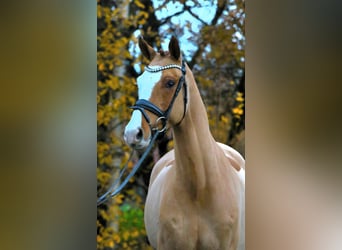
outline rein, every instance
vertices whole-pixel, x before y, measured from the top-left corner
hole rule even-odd
[[[127,169],[128,164],[133,156],[134,151],[133,150],[127,162],[124,167],[120,172],[118,177],[111,186],[106,193],[105,193],[97,199],[97,206],[101,205],[108,199],[120,193],[127,184],[130,179],[137,171],[141,166],[144,161],[150,152],[156,140],[162,136],[165,132],[166,128],[166,124],[172,109],[174,103],[179,93],[184,85],[184,111],[182,119],[177,123],[180,124],[185,116],[186,111],[187,99],[187,88],[186,84],[185,79],[186,70],[184,61],[182,59],[182,66],[177,65],[173,64],[162,66],[158,68],[151,68],[148,66],[144,69],[149,72],[154,73],[172,68],[176,68],[182,71],[182,75],[179,80],[177,86],[176,90],[170,103],[167,109],[163,111],[158,107],[149,101],[144,99],[139,99],[131,108],[134,110],[139,110],[149,125],[152,134],[152,138],[147,148],[140,159],[120,185],[116,188],[124,173]],[[162,128],[154,127],[151,124],[150,119],[145,110],[147,110],[151,112],[157,116],[156,122],[157,126],[160,121],[162,124]]]
[[[147,148],[138,162],[120,185],[116,188],[115,188],[121,179],[124,173],[127,169],[128,164],[130,161],[133,155],[134,151],[133,150],[127,162],[124,167],[120,172],[119,176],[114,182],[108,190],[108,191],[101,196],[97,199],[97,206],[101,205],[103,203],[108,199],[115,196],[116,195],[122,191],[122,190],[126,185],[130,179],[137,171],[141,166],[144,161],[150,152],[161,131],[157,130],[154,134]]]

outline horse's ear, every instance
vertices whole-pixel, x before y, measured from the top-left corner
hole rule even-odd
[[[172,57],[177,60],[180,58],[180,49],[178,41],[176,37],[174,36],[172,36],[172,37],[169,44],[169,51]]]
[[[139,47],[142,53],[147,59],[151,60],[155,57],[156,53],[154,49],[144,40],[142,36],[139,36],[139,40],[138,41]]]

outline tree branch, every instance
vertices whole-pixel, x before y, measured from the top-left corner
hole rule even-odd
[[[183,13],[184,13],[185,9],[183,8],[181,11],[177,12],[172,15],[165,18],[161,21],[160,22],[160,26],[165,24],[170,21],[171,18],[179,15]]]
[[[221,17],[226,5],[226,1],[221,1],[219,0],[217,4],[217,7],[214,18],[211,20],[210,26],[215,26],[217,23],[219,18]],[[202,53],[207,43],[205,42],[200,45],[199,46],[197,50],[194,54],[191,61],[188,64],[191,69],[195,64],[197,60],[197,59]],[[209,26],[209,25],[205,25],[208,26]]]
[[[206,25],[208,25],[208,23],[207,23],[201,19],[198,15],[193,12],[192,11],[190,7],[186,5],[186,2],[184,2],[184,9],[188,11],[192,16],[203,24]]]
[[[221,1],[219,0],[217,4],[217,7],[215,15],[212,21],[211,20],[211,24],[212,26],[216,25],[218,20],[221,16],[224,10],[226,5],[226,1]]]

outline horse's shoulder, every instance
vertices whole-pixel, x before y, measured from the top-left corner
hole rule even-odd
[[[245,160],[239,152],[233,148],[225,144],[218,142],[217,143],[219,146],[223,151],[226,158],[228,158],[233,167],[238,171],[239,171],[241,167],[244,171],[245,167]]]
[[[168,152],[157,161],[153,168],[150,179],[150,185],[151,185],[159,174],[165,167],[169,167],[173,165],[175,159],[174,154],[174,150],[172,150]]]

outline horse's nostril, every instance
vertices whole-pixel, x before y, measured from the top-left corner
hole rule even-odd
[[[139,141],[141,140],[143,136],[143,132],[141,128],[140,129],[139,127],[138,132],[136,135],[136,140]]]

